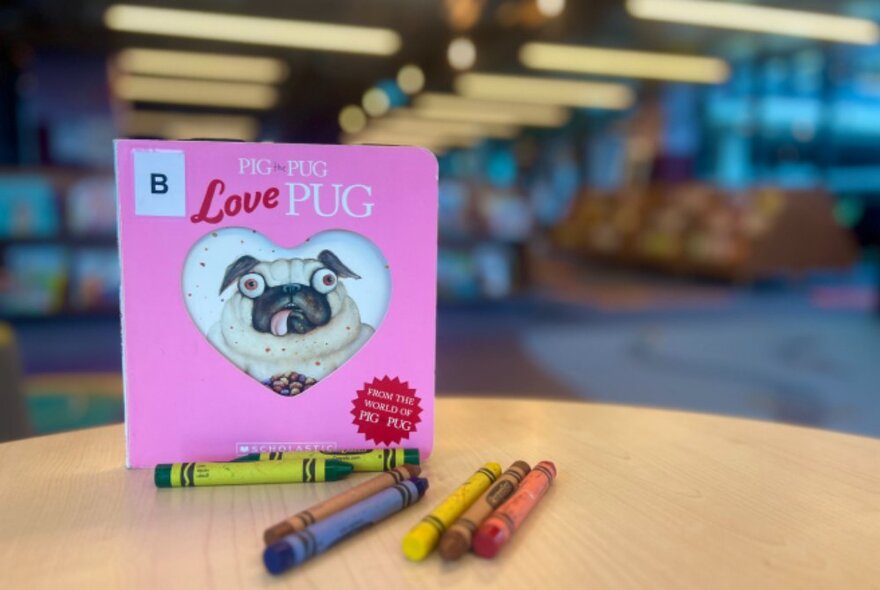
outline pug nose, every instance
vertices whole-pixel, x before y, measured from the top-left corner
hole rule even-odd
[[[282,287],[282,292],[285,294],[294,294],[298,292],[302,289],[302,285],[296,284],[287,284]]]

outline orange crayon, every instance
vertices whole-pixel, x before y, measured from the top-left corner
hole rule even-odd
[[[519,484],[530,471],[529,465],[523,461],[517,461],[507,469],[497,481],[479,498],[471,506],[442,536],[439,545],[439,551],[444,560],[458,560],[471,547],[473,534],[486,519],[515,492]]]
[[[556,475],[555,465],[549,461],[540,461],[523,480],[516,492],[481,525],[474,536],[473,549],[478,556],[489,558],[494,557],[498,552],[509,540],[529,514],[539,502],[549,488]]]

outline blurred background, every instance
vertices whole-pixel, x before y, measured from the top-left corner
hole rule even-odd
[[[435,151],[441,169],[437,394],[512,395],[646,405],[758,418],[880,437],[880,271],[880,4],[874,1],[588,0],[339,0],[306,1],[230,0],[117,4],[104,0],[17,0],[0,7],[0,440],[122,421],[122,405],[112,140],[117,137],[241,139],[247,141],[415,144]]]

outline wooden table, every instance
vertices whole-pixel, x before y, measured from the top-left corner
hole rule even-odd
[[[264,571],[260,558],[262,530],[268,525],[350,485],[353,481],[323,484],[156,490],[150,472],[123,469],[123,431],[115,426],[0,445],[0,586],[6,588],[135,587],[158,588],[228,587],[353,588],[612,588],[875,588],[880,586],[880,441],[805,428],[686,413],[582,403],[445,398],[438,401],[437,447],[424,469],[432,484],[424,501],[285,576],[273,579]],[[400,537],[427,511],[487,460],[508,464],[519,457],[532,463],[545,458],[554,460],[560,473],[554,486],[512,542],[493,562],[470,556],[451,566],[434,555],[423,563],[408,563],[400,553]]]

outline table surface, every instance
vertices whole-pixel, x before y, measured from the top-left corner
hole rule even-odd
[[[829,587],[849,589],[880,586],[880,440],[789,426],[689,413],[585,403],[442,397],[437,403],[436,451],[423,467],[432,487],[422,502],[282,577],[269,577],[261,564],[261,534],[266,527],[371,475],[360,474],[336,483],[156,490],[149,470],[130,471],[123,468],[123,429],[115,426],[0,444],[0,578],[2,587],[163,587],[418,588],[493,587],[506,588],[772,588]],[[400,551],[401,536],[419,519],[484,462],[494,460],[506,465],[515,460],[554,460],[560,473],[554,485],[511,542],[494,561],[469,555],[456,564],[444,564],[435,554],[422,563],[407,563]]]

